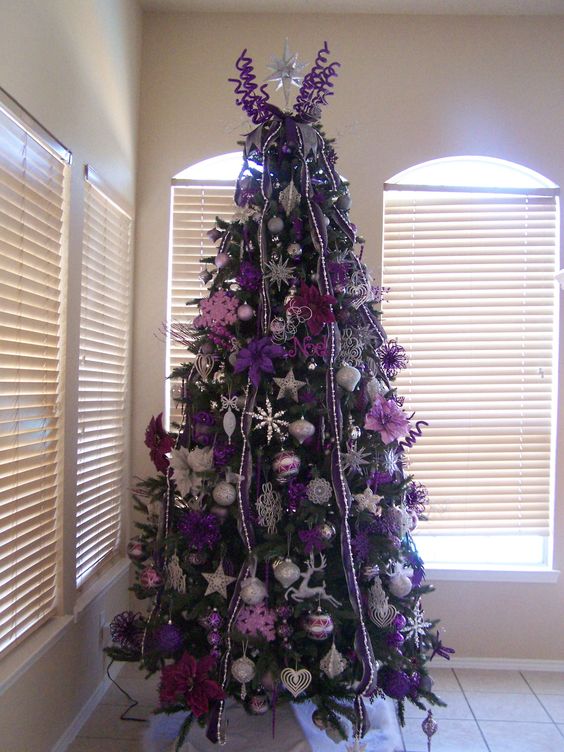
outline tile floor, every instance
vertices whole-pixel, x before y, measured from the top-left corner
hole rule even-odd
[[[439,724],[439,731],[433,739],[432,752],[564,752],[564,675],[559,673],[531,671],[436,669],[433,674],[436,692],[448,703],[447,708],[436,708],[434,714]],[[120,715],[127,706],[127,699],[114,687],[110,687],[67,752],[142,752],[141,739],[147,724],[120,720]],[[138,717],[148,717],[156,695],[156,681],[145,682],[142,674],[134,666],[126,665],[119,675],[119,682],[140,704],[130,713]],[[404,747],[397,752],[427,752],[426,740],[419,726],[424,715],[412,706],[406,706],[406,724],[401,731]]]

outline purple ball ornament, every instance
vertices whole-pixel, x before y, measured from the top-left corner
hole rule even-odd
[[[222,641],[222,635],[217,631],[213,630],[208,633],[207,638],[208,643],[213,647],[219,647]]]
[[[177,626],[172,623],[167,623],[158,627],[153,636],[154,642],[157,649],[160,653],[170,654],[174,653],[181,649],[183,645],[183,639],[181,630]]]
[[[386,642],[389,647],[395,648],[399,648],[404,644],[405,639],[403,635],[400,631],[396,631],[387,635]]]
[[[216,268],[220,269],[224,268],[229,262],[229,254],[222,252],[217,254],[214,261]]]
[[[252,306],[247,304],[243,304],[238,307],[237,312],[237,316],[240,321],[246,322],[251,320],[255,316],[255,311]]]
[[[283,605],[276,608],[276,615],[282,620],[286,620],[290,618],[293,613],[293,609],[289,606]]]
[[[398,613],[395,617],[393,621],[393,624],[396,629],[399,630],[403,629],[406,625],[407,621],[404,615],[400,613]]]
[[[289,639],[293,633],[293,628],[286,621],[277,626],[277,635],[284,639]]]
[[[428,741],[429,749],[431,744],[431,737],[436,733],[438,729],[438,725],[434,718],[431,710],[428,710],[427,716],[424,720],[421,725],[423,731],[427,737]]]
[[[379,683],[385,694],[394,699],[401,700],[405,698],[411,691],[411,684],[410,677],[404,672],[392,669],[383,669],[379,675]]]
[[[222,626],[223,622],[223,618],[217,610],[213,610],[206,618],[206,625],[210,628],[216,630]]]

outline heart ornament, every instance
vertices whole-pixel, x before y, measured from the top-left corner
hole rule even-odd
[[[295,698],[309,686],[312,680],[312,674],[306,669],[300,669],[298,670],[287,668],[282,671],[280,676],[283,685],[292,695]]]
[[[369,616],[373,623],[380,628],[385,628],[390,627],[398,613],[397,609],[392,604],[388,604],[375,608],[369,608]]]

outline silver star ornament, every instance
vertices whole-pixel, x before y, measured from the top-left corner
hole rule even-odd
[[[366,511],[376,516],[380,516],[382,513],[382,508],[379,503],[383,498],[383,497],[373,493],[368,486],[363,493],[353,495],[356,502],[357,509],[359,512]]]
[[[206,596],[217,593],[227,600],[227,587],[237,579],[226,574],[223,568],[223,562],[220,563],[214,573],[201,573],[208,583],[205,595]]]
[[[295,402],[299,402],[298,392],[301,387],[305,386],[306,382],[295,379],[293,369],[290,369],[284,378],[275,378],[273,379],[275,383],[279,388],[277,399],[281,399],[287,396],[291,397]]]

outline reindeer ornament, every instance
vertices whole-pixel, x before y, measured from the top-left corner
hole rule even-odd
[[[326,584],[324,579],[321,585],[315,586],[310,586],[309,582],[316,572],[321,572],[325,569],[326,563],[326,557],[320,553],[320,562],[319,566],[315,567],[315,556],[313,552],[309,556],[309,562],[305,571],[300,571],[301,581],[298,588],[293,586],[287,589],[285,594],[286,600],[290,595],[293,600],[300,602],[311,599],[325,600],[335,607],[343,605],[332,596],[326,593]]]

